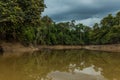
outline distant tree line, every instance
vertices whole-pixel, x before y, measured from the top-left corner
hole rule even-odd
[[[119,12],[114,16],[113,16],[110,14],[101,20],[100,24],[96,23],[95,23],[93,27],[86,26],[80,23],[79,24],[75,24],[75,20],[73,20],[69,22],[65,22],[55,23],[50,17],[46,16],[41,17],[41,13],[43,12],[45,7],[44,0],[23,0],[25,1],[17,0],[1,0],[0,3],[0,38],[1,40],[10,41],[8,42],[14,41],[22,43],[26,45],[32,44],[35,45],[78,45],[101,44],[115,44],[120,43],[120,12]]]

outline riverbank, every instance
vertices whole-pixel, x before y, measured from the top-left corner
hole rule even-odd
[[[81,48],[91,50],[101,51],[114,52],[120,52],[120,44],[111,44],[107,45],[94,45],[84,46]]]
[[[120,44],[116,44],[104,45],[93,45],[79,46],[80,45],[75,46],[63,45],[55,45],[51,46],[45,45],[47,46],[43,45],[45,46],[39,46],[35,47],[31,46],[27,47],[24,46],[19,43],[9,43],[3,42],[0,44],[1,48],[1,50],[2,48],[4,52],[32,52],[44,49],[54,49],[58,50],[69,49],[83,49],[92,50],[101,51],[116,52],[120,52]]]
[[[41,50],[42,49],[55,49],[59,50],[66,49],[85,49],[89,50],[102,51],[115,52],[120,52],[120,44],[111,44],[109,45],[91,45],[77,46],[70,46],[62,45],[48,46],[41,46],[37,47]]]
[[[13,53],[17,52],[21,52],[19,53],[26,52],[33,52],[38,50],[38,48],[32,46],[26,47],[19,43],[13,43],[1,42],[0,47],[1,45],[1,50],[4,52],[15,52]]]

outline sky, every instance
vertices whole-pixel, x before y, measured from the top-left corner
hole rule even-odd
[[[53,21],[58,22],[62,22],[67,21],[76,20],[76,23],[83,23],[85,25],[91,26],[95,23],[99,23],[101,19],[109,14],[111,14],[115,15],[116,13],[116,12],[120,11],[120,0],[45,0],[45,3],[47,7],[43,13],[43,15],[47,15],[53,19]]]

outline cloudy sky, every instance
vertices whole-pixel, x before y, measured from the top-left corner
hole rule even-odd
[[[77,23],[79,23],[79,22],[84,24],[87,25],[91,26],[95,23],[97,22],[99,23],[101,19],[107,15],[108,14],[112,13],[113,15],[120,10],[120,0],[45,0],[45,3],[47,7],[43,13],[43,15],[47,15],[51,17],[55,22],[68,21],[72,20],[76,20]]]

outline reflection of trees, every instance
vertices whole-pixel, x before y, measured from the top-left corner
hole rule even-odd
[[[75,67],[71,67],[71,70],[74,70],[76,68],[80,68],[82,70],[84,68],[91,66],[92,64],[95,65],[95,69],[96,71],[100,68],[104,69],[103,70],[102,74],[107,78],[111,80],[113,80],[113,78],[120,79],[119,77],[120,69],[120,63],[119,59],[120,55],[119,53],[115,53],[97,52],[93,51],[77,50],[62,50],[58,51],[54,50],[53,51],[47,50],[42,50],[44,51],[37,52],[30,54],[24,54],[20,57],[14,58],[16,57],[11,57],[3,59],[4,58],[0,57],[0,65],[4,65],[2,66],[4,67],[0,66],[0,70],[2,70],[2,68],[5,73],[5,69],[14,74],[18,76],[24,78],[21,80],[34,80],[36,78],[46,78],[47,74],[51,72],[52,71],[58,71],[65,72],[69,72],[69,65],[71,64],[75,64]],[[80,64],[83,63],[82,65]],[[13,74],[8,74],[11,75]],[[1,76],[1,72],[0,74]],[[13,80],[15,80],[14,78]]]

